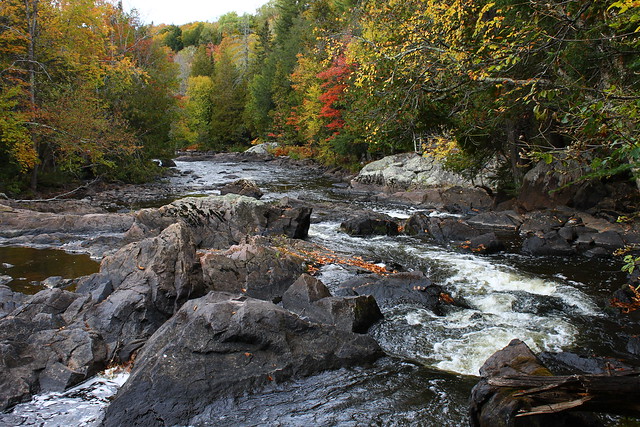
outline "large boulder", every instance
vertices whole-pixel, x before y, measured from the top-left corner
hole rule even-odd
[[[367,164],[352,181],[352,185],[355,189],[370,186],[384,187],[391,189],[428,188],[427,187],[473,186],[471,182],[456,174],[445,170],[440,162],[433,157],[421,156],[415,153],[404,153],[386,157],[380,160]]]
[[[370,326],[382,318],[382,314],[373,296],[333,297],[327,287],[320,280],[305,274],[298,278],[285,293],[282,301],[283,307],[311,321],[333,325],[338,329],[360,333],[366,333]]]
[[[450,304],[460,304],[451,299],[449,295],[445,293],[443,288],[432,283],[422,272],[407,272],[381,276],[375,274],[365,275],[359,275],[340,284],[340,289],[334,292],[338,295],[343,296],[353,295],[360,296],[371,296],[383,307],[392,307],[400,303],[409,303],[421,305],[439,315],[444,314],[444,306]]]
[[[2,365],[0,372],[0,411],[30,398],[32,394],[51,391],[60,391],[87,378],[105,367],[109,360],[106,347],[100,335],[82,323],[77,323],[78,313],[91,302],[89,297],[58,289],[47,289],[31,297],[22,305],[0,320],[0,358]]]
[[[232,245],[240,243],[245,236],[258,234],[273,235],[285,235],[292,238],[302,238],[306,237],[310,223],[311,208],[302,207],[294,208],[269,204],[250,197],[228,194],[224,196],[192,197],[182,199],[157,209],[143,209],[136,214],[133,228],[139,235],[144,236],[157,234],[176,221],[183,221],[189,228],[197,246],[218,249],[227,248]]]
[[[256,199],[260,199],[263,195],[263,193],[254,181],[247,179],[240,179],[225,185],[220,189],[220,195],[232,194],[236,194],[255,198]]]
[[[139,355],[130,377],[107,410],[103,426],[140,425],[189,425],[191,420],[217,399],[236,396],[256,391],[267,384],[310,375],[326,370],[372,362],[382,355],[380,348],[371,337],[337,329],[331,326],[307,322],[296,315],[270,302],[222,293],[212,292],[202,298],[190,301],[150,339]]]
[[[289,287],[307,268],[305,261],[297,255],[289,253],[281,247],[277,247],[267,238],[258,236],[250,239],[245,243],[233,246],[226,250],[210,250],[203,252],[200,258],[205,286],[207,290],[222,291],[233,293],[242,293],[254,298],[274,301],[278,301]],[[285,238],[281,243],[288,242]]]
[[[158,236],[127,245],[111,256],[105,258],[102,262],[100,272],[81,282],[77,290],[80,293],[92,296],[97,303],[84,312],[82,322],[99,332],[107,342],[110,354],[114,359],[126,361],[131,351],[122,354],[122,349],[131,348],[132,343],[141,344],[178,310],[183,303],[192,298],[202,296],[205,292],[196,256],[196,248],[188,228],[179,222],[168,227]]]
[[[10,287],[4,285],[0,285],[0,318],[4,317],[13,311],[19,306],[27,299],[26,295],[18,292],[14,292]],[[0,278],[5,277],[5,276],[0,276]],[[11,280],[10,276],[6,276],[10,278]]]
[[[362,236],[383,235],[394,236],[399,234],[399,225],[394,219],[387,215],[370,213],[371,214],[363,214],[351,218],[343,222],[340,226],[341,230],[352,236]]]

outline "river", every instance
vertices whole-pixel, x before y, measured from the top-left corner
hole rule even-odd
[[[531,257],[509,252],[491,256],[461,253],[453,249],[407,236],[361,238],[351,237],[340,231],[340,222],[333,216],[324,216],[321,211],[314,214],[308,240],[346,255],[355,255],[371,261],[423,272],[453,296],[466,302],[469,308],[455,308],[439,316],[418,305],[404,304],[382,307],[385,318],[370,331],[390,357],[382,360],[372,367],[340,370],[270,387],[260,394],[219,402],[214,412],[202,415],[202,425],[385,425],[459,426],[467,424],[467,407],[470,390],[477,381],[478,369],[487,358],[515,338],[523,340],[535,351],[572,351],[580,354],[616,357],[624,344],[615,338],[618,325],[604,309],[611,292],[625,283],[619,262],[581,258],[549,258]],[[271,163],[195,162],[176,161],[179,173],[167,182],[183,195],[216,194],[221,185],[243,177],[254,180],[265,193],[264,200],[276,200],[286,196],[309,202],[356,207],[386,213],[398,218],[407,218],[416,208],[372,202],[350,196],[318,173]],[[331,289],[354,273],[332,264],[319,270],[319,278]],[[28,407],[20,405],[12,415],[27,425],[66,425],[52,414],[44,423],[20,414]],[[95,410],[100,412],[109,401],[105,397]],[[79,395],[79,402],[92,400]]]

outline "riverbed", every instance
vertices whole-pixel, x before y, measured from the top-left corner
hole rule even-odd
[[[615,338],[620,324],[605,308],[612,292],[623,284],[625,279],[618,260],[554,257],[550,258],[532,257],[510,252],[488,255],[463,253],[453,248],[406,236],[358,238],[340,232],[340,206],[344,206],[345,216],[356,208],[386,213],[397,218],[406,218],[418,208],[366,200],[363,196],[354,197],[318,170],[288,167],[278,162],[177,161],[177,173],[165,182],[179,195],[218,194],[221,186],[240,178],[253,179],[265,194],[264,200],[277,200],[287,197],[332,207],[331,215],[319,208],[314,214],[307,240],[348,256],[359,256],[374,263],[422,272],[457,299],[464,301],[468,308],[453,308],[442,314],[436,314],[418,305],[402,304],[381,307],[386,318],[369,330],[389,356],[371,367],[339,370],[296,381],[271,386],[257,395],[221,401],[199,419],[201,425],[389,425],[458,426],[467,424],[467,403],[472,386],[477,382],[478,369],[487,358],[515,338],[523,340],[536,352],[570,351],[581,354],[618,357],[626,344]],[[352,276],[354,272],[335,265],[328,265],[320,270],[318,277],[331,289]],[[17,406],[13,415],[25,425],[65,425],[54,416],[42,424],[20,413],[27,407]],[[79,270],[61,274],[69,276],[88,274]],[[76,403],[89,400],[84,394]],[[104,397],[100,409],[109,403]],[[433,211],[431,215],[448,215]]]

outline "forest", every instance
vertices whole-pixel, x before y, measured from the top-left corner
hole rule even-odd
[[[143,24],[135,11],[125,12],[121,3],[104,0],[3,0],[0,4],[0,191],[13,196],[75,180],[100,179],[139,183],[160,173],[152,159],[171,158],[177,149],[212,151],[242,150],[260,142],[278,142],[275,154],[317,159],[321,163],[355,169],[382,155],[415,150],[440,158],[449,169],[471,176],[490,162],[495,165],[495,185],[516,194],[524,172],[535,162],[559,159],[578,165],[584,178],[636,177],[640,160],[638,116],[640,112],[640,1],[636,0],[474,0],[272,0],[252,15],[226,14],[214,22],[195,22],[180,26]]]

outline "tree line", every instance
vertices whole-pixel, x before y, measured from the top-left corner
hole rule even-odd
[[[588,176],[634,176],[639,168],[638,117],[640,106],[640,2],[633,0],[497,0],[272,0],[252,15],[227,14],[214,22],[196,22],[180,26],[143,26],[134,15],[109,2],[97,0],[63,1],[3,0],[0,27],[0,153],[5,176],[41,176],[38,171],[112,175],[122,179],[133,179],[151,157],[169,156],[176,147],[209,150],[245,149],[250,143],[279,142],[278,154],[315,158],[324,163],[355,167],[382,155],[418,149],[441,158],[449,168],[471,175],[490,161],[497,167],[496,180],[507,190],[516,191],[526,169],[537,160],[574,160]]]

